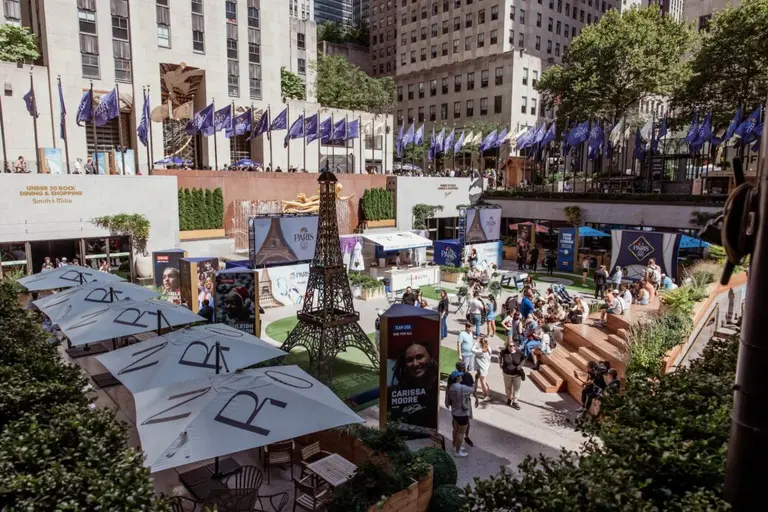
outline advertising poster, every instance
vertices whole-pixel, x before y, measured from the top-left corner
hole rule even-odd
[[[59,148],[43,148],[44,158],[44,172],[52,174],[66,174],[64,159],[63,161],[62,150]]]
[[[258,275],[256,271],[242,268],[230,269],[217,272],[215,280],[216,291],[215,322],[223,323],[241,331],[257,336],[261,336],[258,291],[259,287],[258,280]]]
[[[517,223],[517,245],[518,251],[522,248],[529,248],[532,241],[534,225],[525,223]]]
[[[181,258],[180,263],[181,297],[181,304],[187,307],[194,312],[197,313],[202,306],[202,301],[208,298],[210,306],[215,307],[216,306],[214,298],[215,288],[215,275],[218,270],[219,264],[217,258]]]
[[[631,230],[612,230],[612,253],[611,270],[617,265],[628,268],[628,278],[632,279],[642,276],[648,264],[649,260],[654,259],[661,268],[661,272],[673,279],[677,280],[677,265],[680,241],[683,236],[679,233],[667,233]]]
[[[458,267],[462,266],[461,255],[461,247],[457,239],[450,239],[449,240],[435,241],[433,247],[433,254],[434,264]]]
[[[136,175],[135,154],[134,149],[126,149],[124,158],[125,162],[125,169],[123,169],[123,155],[118,151],[114,152],[115,163],[115,167],[118,174],[125,175]]]
[[[267,290],[265,285],[269,283],[269,294],[274,301],[279,305],[289,306],[301,304],[304,298],[306,292],[309,275],[309,264],[299,264],[295,265],[288,265],[258,270],[259,280],[263,296]]]
[[[557,269],[561,271],[570,272],[574,272],[575,254],[575,228],[560,228],[558,237],[557,260]]]
[[[255,266],[291,263],[312,260],[314,256],[318,223],[318,216],[313,215],[309,216],[283,217],[250,217],[248,221],[249,237],[249,258]]]
[[[436,429],[438,425],[439,367],[440,344],[439,339],[439,314],[435,311],[399,304],[391,307],[382,315],[381,332],[381,367],[387,371],[382,371],[380,377],[380,422],[385,425],[388,416],[393,420],[409,425],[430,429]]]
[[[110,174],[110,153],[106,152],[97,152],[94,156],[94,160],[98,174],[102,175],[106,175]]]
[[[166,300],[177,305],[181,304],[181,297],[180,260],[187,256],[186,251],[179,249],[172,249],[168,250],[152,252],[152,256],[154,275],[154,282],[155,286],[161,289],[162,293],[161,297]]]
[[[478,266],[480,269],[484,269],[494,265],[498,268],[500,267],[503,255],[503,245],[501,241],[496,241],[494,242],[477,243],[466,246],[465,254],[468,256],[473,248],[477,251],[478,259]]]
[[[500,239],[501,215],[501,208],[468,208],[466,211],[466,221],[467,231],[464,239],[469,243],[476,242],[481,242]]]

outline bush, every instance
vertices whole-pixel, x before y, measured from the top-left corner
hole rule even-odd
[[[629,356],[627,367],[627,374],[637,373],[650,377],[655,377],[660,374],[662,367],[662,358],[666,352],[687,339],[691,332],[693,325],[690,314],[682,309],[655,316],[646,322],[634,325],[630,328],[628,348]],[[677,290],[684,290],[687,288],[680,288]]]
[[[374,221],[390,219],[395,219],[395,214],[393,194],[389,191],[383,188],[376,188],[372,189],[366,189],[362,197],[362,207],[365,220]]]
[[[455,485],[448,484],[438,487],[434,492],[430,504],[430,512],[456,512],[466,510],[467,505],[467,501],[465,493]]]
[[[356,272],[348,273],[349,281],[351,286],[361,286],[362,289],[367,290],[371,290],[383,288],[384,286],[383,282],[366,274]]]
[[[460,274],[465,273],[469,270],[468,269],[467,267],[456,267],[452,266],[440,265],[441,272],[449,273],[454,274]]]
[[[224,225],[224,209],[223,194],[221,188],[211,189],[189,189],[185,188],[178,191],[179,224],[182,231],[209,229],[221,229]]]
[[[429,463],[433,466],[433,490],[443,485],[451,485],[455,486],[457,481],[458,476],[455,463],[451,456],[445,451],[439,448],[433,447],[426,447],[416,452],[416,456]]]

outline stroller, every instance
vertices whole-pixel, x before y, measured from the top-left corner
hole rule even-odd
[[[551,285],[551,290],[555,293],[562,303],[570,307],[574,306],[574,299],[569,294],[564,285],[558,284]]]

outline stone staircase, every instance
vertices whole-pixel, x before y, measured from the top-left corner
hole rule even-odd
[[[648,306],[635,306],[625,315],[608,315],[606,327],[598,327],[593,320],[599,319],[599,314],[592,314],[585,324],[565,324],[562,333],[562,340],[558,341],[558,345],[550,355],[543,354],[540,356],[541,364],[538,371],[531,371],[529,376],[539,389],[546,393],[566,392],[576,400],[581,401],[581,381],[586,380],[587,363],[591,360],[595,361],[606,360],[623,376],[626,366],[626,346],[630,324],[639,321],[658,309],[658,299]]]

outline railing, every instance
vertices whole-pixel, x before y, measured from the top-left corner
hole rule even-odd
[[[727,195],[703,195],[681,194],[641,193],[613,193],[591,192],[558,192],[511,190],[487,190],[484,195],[487,199],[529,199],[559,201],[586,201],[609,202],[632,202],[647,203],[668,202],[696,204],[707,206],[726,203]]]

